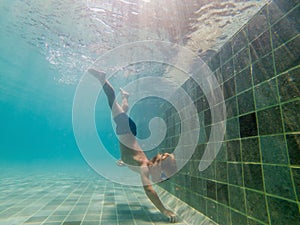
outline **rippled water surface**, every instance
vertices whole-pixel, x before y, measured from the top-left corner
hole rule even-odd
[[[168,41],[189,47],[193,51],[203,54],[208,51],[215,51],[255,13],[261,6],[265,4],[266,0],[258,1],[238,0],[224,1],[216,0],[212,1],[206,0],[180,0],[170,1],[148,0],[68,0],[61,1],[47,0],[42,1],[36,0],[1,0],[1,20],[0,24],[3,37],[9,39],[24,40],[38,50],[59,73],[54,79],[67,84],[72,84],[76,83],[86,68],[100,55],[120,45],[131,42],[145,40],[155,40]]]

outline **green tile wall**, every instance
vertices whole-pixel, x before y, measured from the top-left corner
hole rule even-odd
[[[261,9],[247,24],[224,45],[220,51],[207,61],[223,90],[227,113],[226,131],[221,150],[209,168],[202,172],[197,169],[206,146],[211,129],[211,115],[210,106],[202,91],[192,79],[182,86],[192,98],[197,108],[201,127],[198,146],[189,162],[174,176],[160,185],[167,190],[220,224],[235,224],[239,225],[248,224],[285,224],[292,225],[300,223],[300,89],[300,5],[299,0],[274,0]],[[165,115],[168,127],[168,132],[164,147],[165,151],[172,151],[177,143],[180,132],[180,122],[172,119],[176,113],[169,109]]]

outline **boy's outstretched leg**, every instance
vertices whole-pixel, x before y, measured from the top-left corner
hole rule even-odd
[[[88,72],[94,76],[97,80],[99,80],[103,87],[103,89],[107,97],[110,108],[111,108],[113,117],[114,117],[123,112],[123,110],[122,108],[116,101],[115,93],[113,88],[111,84],[106,79],[106,73],[102,71],[98,71],[94,69],[89,69]]]
[[[87,71],[100,81],[101,84],[104,85],[106,81],[106,73],[102,71],[98,71],[94,69],[90,69]]]

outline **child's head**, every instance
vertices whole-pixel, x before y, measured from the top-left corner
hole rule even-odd
[[[162,155],[162,173],[168,178],[174,175],[177,171],[177,167],[175,158],[174,154],[165,153],[163,154]]]
[[[175,159],[174,154],[164,153],[163,154],[159,154],[154,157],[151,161],[152,163],[150,167],[149,166],[151,176],[153,182],[159,182],[165,180],[163,179],[167,179],[173,175],[177,172],[176,160]]]

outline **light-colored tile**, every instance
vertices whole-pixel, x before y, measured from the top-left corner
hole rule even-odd
[[[99,177],[84,175],[80,177],[81,175],[74,176],[66,174],[59,176],[50,173],[34,177],[18,177],[11,174],[9,179],[3,179],[0,185],[0,190],[4,190],[6,194],[0,193],[0,225],[22,224],[27,221],[26,225],[32,224],[55,225],[69,224],[112,225],[121,225],[126,224],[135,225],[155,225],[170,224],[167,218],[162,215],[152,204],[145,194],[142,187],[136,187],[124,186],[109,182]],[[158,192],[160,197],[165,204],[176,211],[180,217],[177,225],[208,224],[210,225],[211,221],[198,212],[158,187]]]

